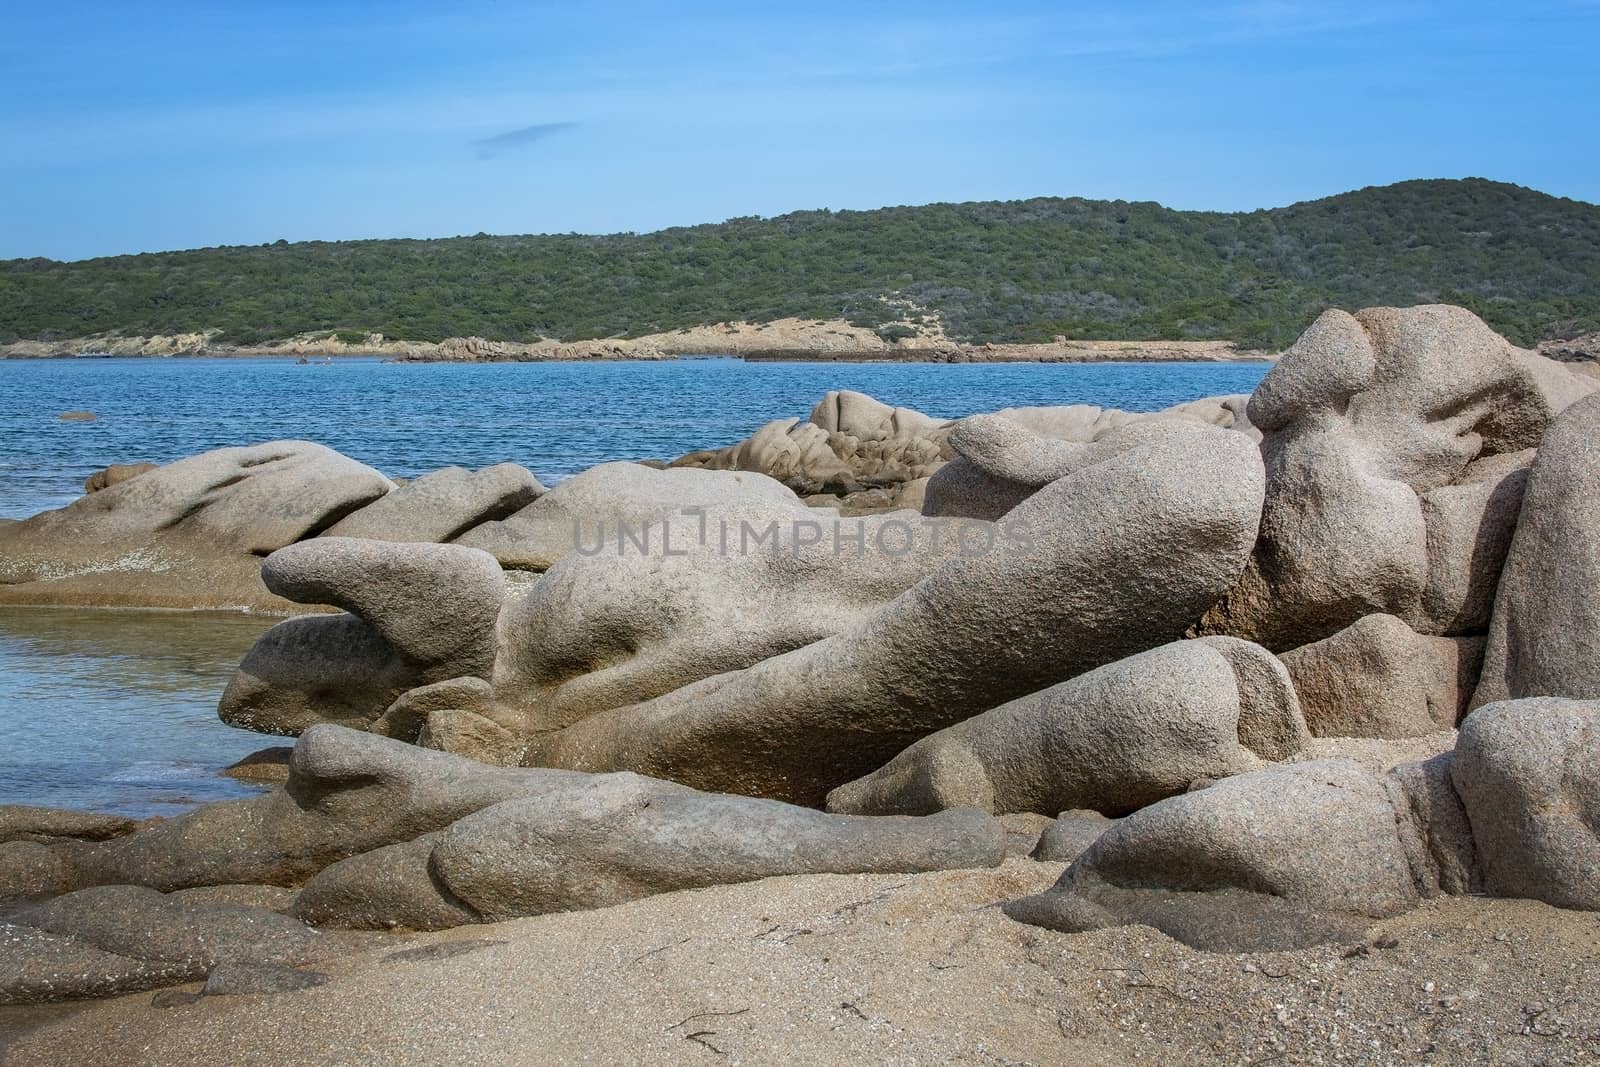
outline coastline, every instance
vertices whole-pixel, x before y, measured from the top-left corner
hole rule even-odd
[[[375,334],[353,344],[324,332],[255,345],[237,345],[216,341],[216,332],[126,337],[106,336],[0,344],[0,359],[188,358],[305,358],[378,357],[400,362],[449,362],[453,363],[647,361],[724,356],[755,362],[1017,363],[1022,362],[1272,362],[1277,353],[1237,348],[1230,342],[1150,340],[1127,341],[1054,339],[1044,343],[967,343],[947,338],[937,323],[921,327],[916,335],[887,340],[874,331],[838,320],[815,321],[787,319],[764,323],[719,323],[636,337],[569,341],[498,341],[479,337],[449,338],[438,342],[394,340]]]

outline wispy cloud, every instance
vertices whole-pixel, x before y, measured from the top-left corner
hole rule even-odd
[[[569,121],[540,123],[509,131],[495,136],[474,141],[473,145],[479,159],[493,159],[515,152],[524,150],[554,135],[575,128],[577,123]]]

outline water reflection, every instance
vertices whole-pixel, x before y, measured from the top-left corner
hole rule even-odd
[[[136,816],[177,813],[200,803],[250,793],[254,790],[215,772],[249,752],[274,743],[271,738],[226,726],[215,717],[216,700],[235,665],[257,637],[276,620],[239,614],[146,612],[75,609],[0,607],[0,730],[8,741],[0,757],[0,803],[21,803],[111,811]]]

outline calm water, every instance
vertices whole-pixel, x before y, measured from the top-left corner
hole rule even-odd
[[[450,463],[474,467],[510,460],[524,464],[549,484],[605,459],[673,457],[697,448],[732,443],[775,417],[804,416],[828,389],[849,388],[945,418],[1016,405],[1086,403],[1144,411],[1207,395],[1251,391],[1268,368],[1255,364],[869,365],[749,364],[725,358],[652,363],[525,364],[387,364],[364,358],[303,367],[290,360],[114,360],[0,361],[0,517],[20,517],[73,500],[87,475],[111,462],[165,462],[211,448],[287,437],[317,440],[395,476],[409,477]],[[215,718],[215,702],[233,667],[269,621],[240,616],[0,608],[0,802],[101,809],[136,815],[164,814],[250,790],[214,772],[274,739],[224,726]],[[62,423],[56,417],[67,410],[93,410],[97,423]]]
[[[216,700],[240,657],[273,620],[223,614],[0,607],[0,732],[7,740],[0,752],[0,802],[105,810],[138,816],[174,813],[205,801],[245,795],[253,790],[215,772],[249,752],[285,741],[226,726],[216,718]]]
[[[508,460],[523,464],[548,484],[606,459],[672,458],[694,449],[732,443],[774,418],[805,415],[829,388],[849,388],[940,417],[955,417],[1008,406],[1083,403],[1145,411],[1207,395],[1251,391],[1267,369],[1263,364],[749,364],[733,359],[698,359],[657,363],[387,364],[375,359],[344,359],[330,365],[298,365],[292,360],[96,360],[0,361],[0,517],[20,517],[73,500],[87,475],[111,462],[165,462],[212,448],[300,437],[323,443],[394,476],[409,477],[448,464],[476,467]],[[93,410],[97,423],[62,423],[57,417],[68,410]]]

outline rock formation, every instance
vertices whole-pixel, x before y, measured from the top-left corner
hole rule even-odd
[[[1330,636],[1370,612],[1397,615],[1420,633],[1454,635],[1483,630],[1489,597],[1515,520],[1523,466],[1553,417],[1597,385],[1532,352],[1516,349],[1463,308],[1424,307],[1324,313],[1268,374],[1249,401],[1250,421],[1262,430],[1268,485],[1259,543],[1245,575],[1208,620],[1208,629],[1253,639],[1279,651]]]
[[[1213,429],[1203,439],[1189,433],[1144,442],[1054,482],[1008,515],[1010,545],[953,557],[903,594],[834,635],[739,671],[712,677],[639,704],[604,711],[534,740],[528,758],[534,762],[592,770],[633,770],[717,790],[817,804],[828,790],[875,768],[917,738],[1025,694],[1173,639],[1233,582],[1254,541],[1262,487],[1260,460],[1247,436]]]
[[[1068,861],[1055,883],[1015,881],[1005,915],[1068,934],[1141,923],[1205,950],[1276,950],[1363,939],[1367,928],[1439,895],[1493,894],[1600,912],[1600,614],[1599,383],[1508,345],[1465,310],[1425,307],[1324,314],[1243,406],[1227,397],[1140,416],[1083,408],[1016,409],[945,423],[847,393],[830,394],[805,424],[783,423],[675,469],[607,463],[544,492],[522,468],[444,469],[397,488],[375,471],[303,442],[223,450],[107,483],[70,507],[0,527],[5,599],[179,604],[206,600],[343,609],[284,621],[251,649],[220,701],[225,721],[298,736],[280,789],[147,824],[38,809],[0,808],[0,1003],[100,995],[206,978],[205,996],[315,988],[321,973],[301,969],[346,944],[319,928],[428,930],[639,902],[648,896],[781,876],[925,872]],[[880,492],[884,505],[921,497],[923,508],[852,516],[801,501],[792,487]]]
[[[1055,813],[1069,809],[1094,809],[1113,815],[1126,814],[1188,789],[1192,782],[1228,777],[1295,754],[1310,740],[1284,667],[1260,646],[1225,638],[1175,643],[1112,663],[973,717],[919,740],[871,775],[830,792],[828,810],[866,814],[919,814],[961,806],[999,813],[1021,811]],[[1236,670],[1229,657],[1209,642],[1232,642],[1240,660],[1254,659],[1262,666],[1258,675]]]
[[[1498,587],[1481,678],[1472,703],[1481,705],[1509,697],[1544,696],[1600,697],[1600,528],[1600,397],[1592,397],[1573,406],[1553,424],[1541,442],[1515,534]]]
[[[0,601],[170,607],[251,607],[283,611],[288,605],[262,588],[257,576],[261,557],[321,532],[391,490],[394,484],[381,474],[318,444],[281,441],[243,448],[229,448],[190,457],[89,494],[66,507],[0,528]]]

